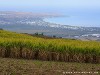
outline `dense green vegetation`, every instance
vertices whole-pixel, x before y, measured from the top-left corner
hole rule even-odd
[[[100,42],[92,41],[82,41],[78,40],[62,39],[48,39],[33,37],[29,35],[14,33],[16,32],[10,32],[2,30],[0,30],[0,56],[3,57],[21,58],[32,59],[49,60],[50,60],[70,62],[85,62],[96,63],[100,63]]]

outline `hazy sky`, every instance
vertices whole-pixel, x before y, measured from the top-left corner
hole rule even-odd
[[[0,0],[0,6],[3,7],[12,7],[10,6],[15,7],[25,7],[23,6],[28,7],[34,6],[33,7],[35,6],[40,7],[45,7],[46,6],[51,7],[55,6],[56,7],[79,7],[77,8],[81,7],[79,8],[83,7],[86,8],[84,7],[95,8],[99,8],[100,6],[100,0]]]
[[[97,20],[98,20],[98,21],[94,22],[95,23],[93,24],[98,23],[99,26],[100,24],[100,22],[98,22],[99,20],[100,19],[100,18],[97,17],[100,17],[100,4],[100,0],[0,0],[0,11],[24,11],[39,12],[47,12],[58,13],[65,14],[71,16],[90,16],[88,17],[92,18],[91,16]]]

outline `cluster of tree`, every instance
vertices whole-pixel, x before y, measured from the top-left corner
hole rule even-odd
[[[45,34],[41,33],[36,32],[34,35],[41,36],[45,36],[43,35]]]
[[[51,36],[47,36],[42,33],[38,33],[38,32],[33,35],[43,37],[54,38],[61,38],[63,37],[58,37],[55,35]]]
[[[45,38],[49,39],[48,38],[50,39],[57,38],[63,38],[61,37],[57,37],[56,35],[48,36],[43,34],[45,33],[39,33],[37,32],[33,34],[23,33],[25,34],[37,37]]]

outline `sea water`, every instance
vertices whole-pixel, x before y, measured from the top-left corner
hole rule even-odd
[[[85,16],[81,15],[77,15],[75,16],[61,17],[57,17],[47,18],[43,19],[47,22],[49,22],[59,24],[66,25],[79,26],[92,27],[96,27],[94,26],[99,27],[100,27],[100,17],[96,15],[85,15],[87,16],[83,15]]]

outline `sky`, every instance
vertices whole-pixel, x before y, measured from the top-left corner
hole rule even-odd
[[[58,13],[70,16],[76,16],[80,18],[81,16],[81,18],[85,16],[86,17],[82,20],[86,19],[87,16],[89,20],[89,18],[90,16],[90,19],[93,18],[94,18],[95,21],[94,22],[94,23],[92,22],[91,24],[90,23],[86,23],[88,24],[92,25],[92,23],[93,23],[94,27],[95,26],[99,26],[100,24],[99,20],[100,18],[99,19],[100,15],[100,0],[0,0],[0,11],[22,11],[33,12],[37,12],[42,13],[40,12],[45,13]],[[83,24],[81,21],[80,22],[82,23],[79,23],[80,24]],[[76,24],[78,25],[79,24],[77,22]],[[73,23],[74,25],[74,21],[72,21]],[[94,20],[91,20],[89,21],[93,21]],[[85,24],[84,22],[84,24],[84,26]]]
[[[80,7],[78,6],[85,7],[96,7],[100,6],[100,0],[0,0],[0,6],[7,7],[11,6],[16,7],[24,7],[22,6],[28,7],[33,6],[37,6],[40,7],[38,6],[46,7],[44,6],[49,6],[52,7],[50,6],[61,7],[67,6],[74,7]]]
[[[61,8],[65,9],[63,8],[67,8],[82,9],[99,9],[100,7],[100,0],[0,0],[0,10],[6,9],[7,11],[7,9],[12,10],[16,9],[20,11],[20,8],[23,12],[25,9],[26,8],[32,9],[33,7],[33,9],[36,8],[41,8],[45,9],[50,8],[52,9],[57,8],[57,9]]]

